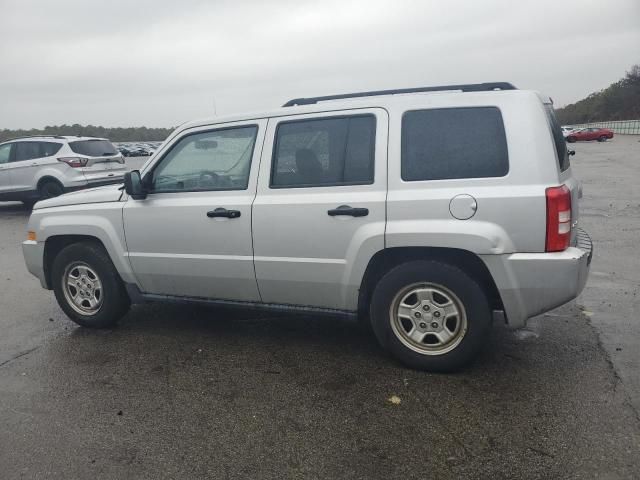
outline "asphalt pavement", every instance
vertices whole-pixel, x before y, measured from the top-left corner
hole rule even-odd
[[[266,315],[255,312],[156,304],[135,306],[117,329],[101,331],[83,329],[68,321],[53,299],[25,269],[20,249],[29,212],[17,203],[0,204],[0,478],[50,479],[332,478],[638,478],[640,471],[640,430],[638,370],[639,257],[634,244],[640,230],[639,180],[640,143],[636,137],[616,137],[612,142],[576,144],[575,174],[584,181],[583,225],[592,235],[596,248],[590,280],[584,294],[575,302],[532,320],[527,329],[513,332],[497,325],[479,361],[458,375],[440,375],[408,370],[380,351],[374,339],[351,322],[321,317]]]

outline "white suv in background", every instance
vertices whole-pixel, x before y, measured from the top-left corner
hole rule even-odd
[[[84,188],[122,182],[126,170],[123,157],[108,139],[87,137],[61,136],[34,136],[9,140],[0,144],[0,201],[20,200],[29,205],[41,199],[54,197],[66,192]]]

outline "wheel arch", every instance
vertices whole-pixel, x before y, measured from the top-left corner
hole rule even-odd
[[[64,185],[61,180],[60,180],[54,176],[47,174],[38,179],[36,186],[36,189],[39,193],[42,186],[43,185],[48,182],[54,182],[58,184],[63,190],[63,192],[65,188]]]
[[[360,286],[358,300],[358,314],[365,317],[374,287],[386,272],[398,265],[415,260],[430,260],[441,261],[456,266],[477,280],[486,293],[492,310],[503,310],[504,308],[499,291],[491,274],[487,267],[480,257],[474,253],[463,249],[440,247],[394,247],[379,251],[371,259],[366,269]]]
[[[106,249],[102,241],[98,238],[94,236],[88,235],[71,234],[69,235],[56,235],[48,237],[45,242],[43,261],[44,275],[47,288],[51,290],[52,288],[51,275],[51,269],[53,261],[60,252],[66,247],[73,244],[78,243],[88,242],[96,244]]]

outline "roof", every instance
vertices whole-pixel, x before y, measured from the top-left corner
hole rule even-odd
[[[486,101],[497,96],[515,96],[519,97],[535,95],[544,103],[551,103],[549,98],[537,92],[530,90],[519,90],[514,88],[502,90],[474,90],[470,91],[452,90],[431,90],[403,89],[410,90],[406,94],[404,90],[386,91],[380,92],[395,92],[374,95],[370,96],[349,94],[324,97],[313,97],[309,99],[295,99],[284,105],[293,105],[275,109],[204,118],[187,122],[178,127],[177,131],[209,125],[303,114],[327,112],[352,108],[382,108],[389,109],[398,105],[410,104],[419,100],[423,100],[437,96],[438,98],[447,97],[458,102],[468,100],[470,104],[473,102]],[[296,101],[301,101],[303,105],[297,105]]]

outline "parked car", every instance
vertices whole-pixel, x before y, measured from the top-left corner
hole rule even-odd
[[[15,139],[0,143],[0,201],[14,200],[21,201],[30,205],[41,199],[51,198],[70,191],[113,183],[122,183],[126,170],[123,157],[109,140],[101,138],[64,136],[34,136]]]
[[[125,189],[111,186],[39,202],[31,215],[23,251],[28,270],[38,278],[44,288],[53,290],[61,309],[80,326],[113,327],[133,303],[149,301],[182,301],[298,312],[340,314],[370,323],[381,345],[408,366],[435,371],[453,371],[473,359],[486,342],[493,320],[521,329],[528,319],[570,301],[582,291],[591,265],[591,241],[578,226],[579,183],[572,174],[567,149],[549,98],[505,83],[433,87],[297,99],[274,111],[194,122],[178,127],[143,170],[125,174]]]
[[[566,138],[571,132],[575,130],[575,127],[563,126],[561,128],[563,136]]]
[[[595,140],[603,142],[609,139],[613,138],[614,134],[612,130],[601,128],[583,128],[571,131],[566,137],[566,141],[572,143],[578,141],[586,141]]]

